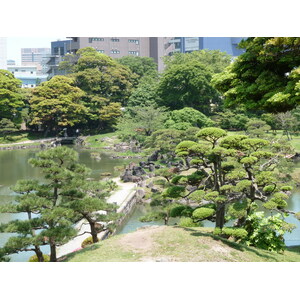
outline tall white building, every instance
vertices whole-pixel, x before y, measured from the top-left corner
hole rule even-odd
[[[7,38],[4,37],[0,37],[0,69],[6,69],[7,59]]]

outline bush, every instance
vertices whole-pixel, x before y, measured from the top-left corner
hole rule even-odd
[[[195,223],[192,218],[187,217],[183,217],[179,219],[181,220],[180,221],[178,225],[181,227],[198,227],[200,226],[199,223]]]
[[[81,247],[84,248],[88,246],[93,244],[93,240],[91,235],[90,237],[87,238],[82,242]]]
[[[201,207],[202,208],[198,208],[194,210],[193,215],[194,218],[202,220],[207,218],[210,217],[215,214],[215,210],[211,208]]]
[[[34,255],[29,258],[29,262],[38,262],[38,260],[37,255]],[[43,254],[44,262],[50,262],[50,256],[48,255]]]

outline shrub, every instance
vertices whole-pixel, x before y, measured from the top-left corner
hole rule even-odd
[[[242,228],[236,228],[228,227],[224,227],[222,230],[222,234],[225,234],[223,235],[234,237],[238,239],[242,239],[246,238],[248,234],[246,230]]]
[[[38,262],[38,260],[37,255],[34,255],[29,258],[29,262]],[[50,262],[50,256],[48,255],[43,254],[44,262]]]
[[[207,218],[210,217],[215,214],[215,210],[211,208],[201,207],[202,208],[198,208],[194,210],[193,215],[194,218],[202,220]]]
[[[178,225],[181,227],[198,227],[200,226],[199,223],[195,223],[193,219],[188,217],[182,217],[182,219],[181,217]]]
[[[90,237],[87,238],[82,242],[81,247],[84,248],[88,246],[93,244],[93,240],[91,235]]]

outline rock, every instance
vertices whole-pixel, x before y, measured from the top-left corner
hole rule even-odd
[[[150,161],[157,161],[158,160],[158,156],[159,150],[156,150],[153,154],[149,156],[147,160]]]
[[[152,181],[150,182],[145,186],[148,188],[152,188],[154,185]]]
[[[139,200],[145,197],[145,191],[143,189],[139,189],[136,191],[136,195]]]
[[[132,169],[132,175],[136,176],[140,176],[146,174],[146,173],[143,169],[142,167],[138,166],[134,166]]]
[[[151,190],[152,193],[156,193],[159,192],[159,189],[155,187],[152,187]]]
[[[155,168],[154,164],[150,164],[149,167],[149,171],[152,172],[156,169]]]

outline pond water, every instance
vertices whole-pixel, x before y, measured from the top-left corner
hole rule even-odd
[[[28,163],[28,159],[34,157],[39,150],[37,149],[26,149],[24,150],[14,150],[0,151],[0,205],[8,202],[14,199],[15,194],[10,188],[20,179],[38,179],[42,178],[40,171],[36,168],[31,167]],[[96,160],[91,157],[92,150],[85,150],[78,148],[79,156],[79,162],[84,164],[92,170],[90,177],[97,179],[101,179],[101,173],[111,172],[113,177],[119,175],[114,167],[126,165],[133,160],[116,159],[112,159],[104,153],[101,153],[101,160]],[[122,234],[134,231],[140,227],[150,225],[163,225],[163,221],[144,223],[140,222],[139,218],[147,212],[148,208],[142,205],[138,205],[122,227],[119,229],[118,234]],[[300,245],[300,223],[293,216],[287,218],[288,222],[296,224],[297,228],[291,233],[285,235],[285,239],[288,246],[293,245]],[[288,209],[296,211],[300,211],[300,189],[294,191],[288,202]],[[25,214],[2,214],[0,216],[0,223],[5,223],[15,219],[20,219],[27,218]],[[28,261],[29,257],[33,255],[33,252],[21,252],[21,253],[11,255],[11,261],[15,262],[20,261]],[[11,234],[4,233],[0,233],[0,247],[3,246]],[[215,225],[212,222],[205,222],[204,225],[210,227]],[[49,253],[48,245],[43,247],[44,253]],[[170,225],[176,224],[179,220],[174,219],[170,221]]]

